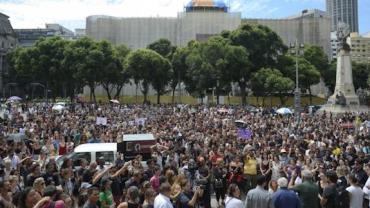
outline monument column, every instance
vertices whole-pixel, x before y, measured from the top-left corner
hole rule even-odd
[[[337,37],[339,42],[338,45],[337,66],[336,77],[336,83],[334,92],[332,96],[328,100],[327,104],[322,107],[317,113],[329,112],[335,114],[342,114],[348,112],[369,112],[368,107],[364,106],[360,106],[359,98],[355,91],[353,83],[352,66],[351,61],[350,50],[351,50],[349,45],[347,41],[348,36],[349,38],[350,32],[347,24],[339,23],[338,26]]]

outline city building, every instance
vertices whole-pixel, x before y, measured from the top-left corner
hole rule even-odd
[[[9,20],[8,16],[2,13],[0,13],[0,90],[2,91],[4,86],[3,85],[3,78],[6,73],[8,73],[8,65],[6,59],[6,57],[7,53],[15,47],[17,43],[16,35]]]
[[[75,38],[78,39],[86,36],[86,29],[78,28],[76,28],[75,31]]]
[[[331,51],[331,55],[328,57],[331,57],[331,59],[336,59],[337,57],[338,42],[337,37],[337,33],[335,30],[333,33],[332,31],[330,37]]]
[[[23,47],[30,47],[34,45],[36,41],[43,37],[51,37],[58,36],[63,38],[64,39],[71,40],[75,37],[73,32],[62,26],[58,24],[46,24],[45,28],[19,29],[14,29],[18,39],[19,45]]]
[[[336,31],[339,22],[343,22],[349,25],[350,31],[353,32],[357,32],[359,31],[358,18],[358,0],[326,0],[326,8],[329,15],[331,19],[331,31]]]
[[[34,45],[36,41],[43,37],[51,37],[55,36],[55,31],[51,29],[39,28],[35,29],[14,29],[18,39],[19,46],[24,47],[30,47]]]
[[[235,13],[229,12],[228,7],[222,1],[202,0],[192,0],[185,8],[184,12],[179,13],[177,17],[157,17],[135,18],[123,18],[107,16],[88,16],[86,22],[86,35],[96,40],[101,40],[105,39],[110,41],[114,44],[124,44],[133,49],[144,48],[151,43],[161,38],[165,38],[169,40],[175,45],[180,46],[185,46],[191,40],[205,40],[209,37],[220,33],[224,30],[235,30],[241,23],[241,13]]]
[[[331,53],[330,42],[330,19],[326,12],[318,10],[305,10],[301,14],[282,19],[242,19],[240,13],[235,13],[229,12],[227,6],[218,2],[214,3],[214,6],[209,6],[211,1],[201,1],[192,1],[185,7],[185,11],[181,13],[176,17],[136,18],[123,18],[107,16],[88,16],[86,22],[86,35],[96,40],[108,40],[116,45],[124,44],[133,49],[144,48],[151,43],[161,38],[165,38],[171,41],[175,45],[180,46],[184,46],[191,40],[196,40],[201,41],[206,40],[211,36],[216,35],[225,30],[233,30],[242,24],[261,24],[269,27],[278,34],[287,45],[296,41],[297,38],[300,43],[312,44],[321,46],[330,58]]]
[[[281,19],[243,19],[241,24],[258,24],[263,25],[268,27],[278,34],[286,45],[289,45],[296,42],[296,40],[301,44],[309,44],[321,46],[329,58],[331,56],[330,37],[330,19],[326,12],[319,10],[315,9],[313,10],[303,10],[300,14]]]
[[[46,29],[50,29],[55,31],[55,36],[58,36],[63,38],[64,39],[70,40],[74,39],[75,35],[72,31],[66,28],[59,24],[51,23],[53,24],[47,23],[46,25]]]
[[[351,57],[352,61],[354,61],[360,63],[360,62],[365,63],[370,63],[370,34],[363,36],[361,36],[357,33],[351,33],[350,37],[348,40],[349,45],[350,43],[351,49]]]
[[[184,11],[179,13],[176,17],[157,17],[133,18],[105,16],[96,15],[87,17],[86,22],[86,36],[96,40],[107,40],[111,42],[115,45],[125,44],[132,49],[145,48],[151,43],[161,38],[165,38],[171,41],[171,43],[177,46],[184,46],[191,40],[205,41],[210,37],[219,34],[225,30],[233,30],[237,28],[242,24],[253,24],[258,23],[269,27],[278,34],[286,45],[293,43],[297,40],[301,43],[318,45],[322,47],[329,57],[331,53],[330,42],[330,19],[326,12],[318,10],[304,10],[301,14],[281,19],[243,19],[240,12],[229,12],[229,8],[223,1],[217,0],[192,0],[185,6]],[[136,95],[136,86],[126,85],[121,92],[126,95]],[[106,94],[100,86],[94,91],[98,94]],[[89,94],[89,89],[85,87],[84,94]],[[323,90],[316,90],[320,92]]]

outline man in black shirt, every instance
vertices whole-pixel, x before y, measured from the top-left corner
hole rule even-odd
[[[323,191],[323,195],[320,202],[323,208],[334,208],[338,207],[338,195],[336,183],[337,183],[338,177],[335,171],[329,171],[326,173],[326,177],[327,177],[329,181],[329,185],[326,187],[325,187]]]

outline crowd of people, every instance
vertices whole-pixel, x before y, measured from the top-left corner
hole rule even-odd
[[[269,109],[258,108],[252,112],[247,108],[240,106],[141,105],[95,104],[73,103],[63,110],[53,111],[52,106],[40,103],[23,103],[4,105],[0,127],[0,207],[10,208],[14,207],[25,208],[79,207],[88,208],[152,208],[222,207],[231,208],[320,208],[352,208],[369,207],[370,181],[370,165],[369,161],[370,147],[370,114],[360,114],[350,113],[336,117],[328,113],[317,115],[302,114],[298,120],[295,116],[273,114]],[[71,153],[77,145],[88,143],[106,143],[117,142],[126,134],[138,134],[151,133],[156,137],[156,144],[151,149],[151,157],[144,162],[140,154],[132,160],[125,161],[119,152],[115,164],[107,165],[102,157],[95,162],[82,159],[75,161],[66,158],[60,165],[56,161],[62,156]],[[96,124],[97,117],[107,119],[105,124]]]

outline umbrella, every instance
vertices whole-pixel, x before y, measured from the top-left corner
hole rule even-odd
[[[251,139],[252,135],[253,134],[251,130],[247,129],[238,129],[237,133],[238,137],[239,137],[243,139]]]
[[[20,101],[23,99],[17,96],[12,96],[8,98],[8,101]]]
[[[54,105],[52,108],[52,110],[57,111],[61,111],[65,109],[65,107],[61,105]]]
[[[14,134],[9,134],[7,138],[8,142],[9,141],[19,142],[24,140],[28,138],[27,137],[25,134],[20,133],[16,133]]]
[[[276,111],[278,114],[286,115],[284,114],[292,114],[292,111],[288,108],[281,108]]]
[[[121,103],[117,100],[113,99],[109,101],[112,103],[118,104]]]

